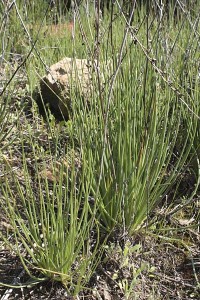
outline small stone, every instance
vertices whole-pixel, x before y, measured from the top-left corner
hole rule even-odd
[[[40,90],[41,94],[38,98],[39,107],[42,103],[46,104],[48,103],[51,111],[55,116],[59,116],[63,117],[68,120],[69,119],[72,105],[72,101],[71,90],[75,91],[77,95],[87,103],[91,94],[92,88],[92,77],[95,70],[95,65],[96,61],[89,61],[86,59],[75,59],[66,57],[60,61],[55,64],[51,66],[47,74],[40,81]]]

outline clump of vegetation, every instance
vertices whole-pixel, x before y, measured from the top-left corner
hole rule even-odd
[[[6,79],[1,89],[0,116],[0,158],[1,162],[0,177],[0,254],[8,250],[11,257],[14,252],[20,261],[20,266],[26,273],[17,284],[5,276],[1,276],[2,296],[7,288],[21,288],[30,300],[27,289],[48,280],[61,283],[68,297],[96,299],[110,299],[115,295],[120,295],[120,299],[162,299],[168,287],[169,297],[199,297],[199,217],[200,147],[199,60],[199,17],[197,12],[200,7],[195,1],[186,8],[183,3],[159,6],[155,3],[151,6],[138,0],[132,6],[116,1],[102,19],[98,4],[96,10],[85,1],[71,12],[64,15],[61,6],[57,10],[41,0],[24,5],[24,1],[20,0],[10,5],[0,3],[0,9],[5,12],[2,18],[1,36],[2,40],[2,71]],[[91,99],[88,107],[79,96],[71,91],[73,117],[69,120],[57,121],[48,107],[44,108],[45,117],[41,115],[33,98],[34,92],[47,67],[66,56],[76,58],[89,58],[96,61]],[[184,266],[191,266],[188,282],[180,281],[175,277],[180,267],[180,276],[184,277]],[[177,258],[170,267],[168,262],[174,254]],[[73,28],[67,25],[73,20]],[[157,256],[163,260],[162,266]],[[19,276],[13,271],[14,277]]]

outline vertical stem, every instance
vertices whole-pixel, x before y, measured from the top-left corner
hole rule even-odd
[[[144,114],[144,122],[147,124],[144,124],[145,130],[144,134],[143,135],[143,139],[142,143],[144,142],[145,145],[145,139],[147,139],[148,129],[148,121],[149,117],[147,113],[146,112],[146,89],[147,83],[148,69],[149,61],[146,57],[146,63],[144,76],[143,91],[143,104],[144,110],[143,108]],[[146,16],[147,20],[146,23],[146,45],[147,53],[149,50],[149,17],[150,9],[149,5],[150,0],[147,0],[146,7]],[[148,148],[147,151],[147,158],[146,156],[147,162],[147,166],[146,170],[147,174],[147,184],[146,188],[147,196],[147,221],[146,223],[148,227],[148,217],[149,205],[148,201],[149,197],[149,182],[148,175],[149,177],[148,162]]]
[[[99,96],[101,108],[102,116],[104,116],[104,108],[102,96],[101,87],[100,69],[100,0],[95,0],[95,28],[96,32],[95,37],[95,44],[94,55],[94,59],[96,59],[95,68],[97,72],[97,78],[98,84]]]

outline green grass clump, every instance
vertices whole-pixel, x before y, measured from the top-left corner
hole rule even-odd
[[[93,160],[93,191],[96,199],[102,225],[110,232],[114,226],[123,226],[131,233],[140,228],[155,207],[173,187],[180,174],[192,147],[197,120],[177,97],[165,84],[161,88],[162,82],[149,67],[145,91],[138,86],[137,70],[142,66],[135,66],[135,76],[129,73],[130,66],[126,65],[126,70],[122,70],[123,74],[116,79],[115,86],[108,114],[106,125],[103,119],[99,120],[99,111],[92,112],[89,117],[82,120],[85,126],[81,128],[81,136],[88,136],[82,142],[85,146],[84,151],[89,160]],[[176,147],[177,139],[181,139],[179,151],[175,159],[174,151]],[[190,118],[186,132],[181,124]],[[182,133],[183,129],[185,133],[183,141]]]
[[[40,152],[40,158],[43,156],[44,163],[39,169],[39,165],[35,164],[36,172],[34,179],[30,175],[30,171],[27,164],[27,158],[23,152],[23,185],[21,185],[21,181],[7,161],[6,162],[8,173],[12,172],[14,191],[10,184],[11,176],[6,180],[2,187],[3,197],[3,202],[1,208],[4,212],[6,218],[10,219],[11,231],[7,233],[7,237],[13,233],[15,242],[14,244],[9,243],[6,237],[2,237],[6,245],[19,255],[23,266],[27,273],[31,276],[32,280],[28,282],[28,286],[49,278],[53,280],[62,282],[70,294],[77,294],[89,280],[93,273],[99,261],[101,254],[101,248],[99,245],[99,238],[98,227],[93,214],[91,214],[89,202],[89,196],[90,186],[85,178],[86,174],[85,170],[84,161],[82,161],[81,170],[75,168],[75,157],[72,150],[66,156],[71,165],[62,164],[56,173],[56,162],[51,163],[53,183],[51,185],[47,175],[50,166],[45,163],[46,156]],[[39,152],[31,137],[31,131],[30,134],[30,145],[33,149],[35,158]],[[91,230],[96,232],[95,241],[91,236]],[[37,275],[36,271],[42,273],[43,277]],[[21,147],[25,150],[25,144]]]
[[[180,197],[189,197],[184,205],[190,204],[192,200],[197,194],[199,183],[200,132],[199,125],[200,107],[198,97],[199,90],[198,47],[197,34],[200,26],[194,25],[195,13],[191,16],[187,15],[187,23],[181,16],[176,22],[170,17],[156,18],[152,12],[148,15],[146,6],[135,11],[132,22],[120,8],[115,6],[111,24],[111,16],[99,21],[99,30],[95,30],[95,17],[91,8],[91,16],[86,18],[84,7],[76,12],[75,19],[74,32],[69,32],[68,23],[69,15],[65,23],[63,14],[59,15],[58,25],[53,24],[49,26],[50,14],[49,8],[41,1],[24,9],[22,1],[16,1],[10,11],[6,31],[14,38],[6,40],[6,51],[2,50],[9,57],[11,51],[23,54],[21,68],[25,68],[28,78],[27,87],[30,97],[47,67],[66,56],[100,60],[100,69],[95,69],[92,80],[92,94],[89,104],[71,91],[73,116],[71,120],[58,124],[49,111],[44,122],[34,104],[31,109],[32,117],[31,121],[23,115],[23,127],[18,121],[15,132],[18,144],[14,143],[20,150],[20,168],[22,176],[18,175],[10,162],[15,150],[11,149],[5,154],[1,145],[2,162],[9,176],[2,182],[0,206],[10,224],[10,231],[1,233],[1,238],[19,257],[24,268],[32,279],[28,284],[39,282],[48,278],[62,283],[71,295],[76,295],[87,285],[101,260],[108,239],[119,232],[130,237],[152,224],[156,210],[170,194],[171,207],[180,196],[180,187],[185,169],[192,176],[193,185],[188,194]],[[4,99],[0,106],[0,143],[6,140],[6,124],[9,102]],[[132,296],[132,290],[141,272],[134,269],[134,282],[122,281],[125,294]],[[48,137],[41,138],[45,132]]]

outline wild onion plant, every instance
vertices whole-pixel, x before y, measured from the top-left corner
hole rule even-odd
[[[1,207],[10,223],[12,230],[2,237],[7,245],[18,255],[25,270],[33,278],[27,283],[30,285],[48,278],[62,282],[71,295],[78,293],[89,280],[100,259],[100,253],[98,227],[95,220],[94,215],[90,213],[89,199],[90,183],[89,177],[86,181],[85,162],[81,160],[81,169],[76,166],[74,151],[66,153],[67,160],[71,163],[61,163],[58,171],[56,165],[56,161],[50,161],[50,164],[45,163],[46,156],[43,154],[44,163],[42,165],[42,171],[36,161],[35,166],[35,177],[30,176],[30,170],[28,166],[25,151],[23,151],[23,178],[19,178],[6,160],[8,170],[12,175],[13,181],[12,186],[10,182],[11,178],[7,179],[2,186],[3,198],[3,203]],[[37,155],[36,145],[32,142],[31,146],[36,159]],[[14,242],[10,243],[9,238],[11,235]],[[49,172],[53,181],[49,180]],[[94,237],[90,234],[94,231]],[[22,144],[23,149],[27,148]]]
[[[90,112],[90,116],[84,120],[84,125],[81,130],[83,139],[84,151],[86,156],[93,166],[93,175],[92,179],[93,193],[97,206],[101,223],[109,231],[116,226],[123,226],[131,233],[142,226],[154,208],[167,194],[173,187],[187,158],[192,145],[193,135],[193,129],[192,124],[197,122],[174,93],[170,91],[169,87],[161,81],[151,68],[148,69],[148,77],[145,91],[141,86],[139,70],[142,68],[135,63],[135,71],[130,62],[122,71],[116,81],[112,101],[109,110],[107,128],[105,127],[103,119],[100,115],[100,105],[98,110]],[[188,120],[189,116],[191,120],[179,153],[175,153],[176,142],[178,137],[181,133],[183,120]]]
[[[142,44],[132,43],[127,36],[124,49],[125,34],[129,28],[131,38],[135,36],[129,27],[128,20],[126,20],[124,34],[121,38],[121,46],[117,49],[113,48],[115,60],[112,79],[105,84],[103,91],[96,85],[94,89],[96,93],[91,101],[91,110],[88,115],[83,113],[84,109],[77,108],[77,129],[83,147],[83,151],[93,169],[89,171],[89,175],[92,171],[92,194],[96,202],[100,223],[109,232],[116,227],[120,227],[132,234],[136,230],[148,223],[148,219],[157,205],[173,190],[191,151],[196,135],[199,117],[198,100],[196,96],[192,102],[186,93],[181,94],[182,88],[179,83],[175,81],[176,77],[174,71],[176,59],[178,52],[176,48],[180,37],[179,30],[173,44],[174,53],[168,58],[166,54],[167,49],[163,45],[163,39],[168,31],[160,29],[159,33],[152,28],[139,32],[140,38],[144,33],[148,38],[153,37],[151,43],[147,40],[147,47],[151,47],[148,53]],[[155,62],[153,58],[154,50],[156,55]],[[184,28],[188,34],[188,27]],[[85,124],[80,127],[80,123]],[[155,38],[158,33],[159,37]]]
[[[107,238],[117,227],[131,235],[148,224],[154,210],[171,192],[175,193],[177,185],[188,160],[197,166],[197,178],[199,173],[199,140],[200,136],[199,123],[199,77],[192,78],[196,70],[192,64],[198,57],[198,32],[188,15],[175,25],[172,16],[165,21],[149,14],[142,8],[129,19],[120,7],[115,7],[117,14],[102,21],[100,16],[85,18],[84,12],[76,11],[75,34],[72,38],[69,34],[59,36],[52,35],[47,31],[29,28],[41,20],[40,7],[35,8],[31,4],[23,10],[23,1],[14,1],[9,13],[8,31],[14,40],[7,40],[7,51],[13,50],[26,54],[33,47],[31,54],[26,62],[29,89],[32,93],[36,83],[44,74],[46,67],[66,56],[87,57],[91,60],[98,59],[94,69],[91,97],[87,103],[72,90],[71,94],[72,110],[72,120],[60,124],[67,127],[71,145],[64,155],[70,160],[67,164],[61,162],[59,170],[57,168],[59,131],[57,131],[56,122],[51,115],[46,117],[49,139],[43,148],[36,140],[40,124],[35,123],[35,119],[25,121],[27,133],[22,133],[18,123],[19,140],[22,162],[22,177],[14,171],[6,154],[4,160],[9,176],[2,181],[0,206],[10,224],[10,231],[1,234],[2,239],[18,255],[25,270],[33,279],[32,284],[48,278],[62,282],[71,294],[77,294],[90,279],[101,258],[102,248],[100,237],[102,228],[107,234]],[[7,115],[6,107],[0,105],[0,143],[5,137],[5,119]],[[187,68],[182,59],[192,44],[194,49],[187,59]],[[31,159],[26,148],[27,138],[32,155]],[[28,22],[26,13],[31,12],[32,25]],[[192,29],[194,37],[191,42],[187,43]],[[56,150],[53,154],[51,146],[52,141]],[[79,166],[77,168],[77,157],[74,153],[78,153]],[[52,173],[41,173],[41,168]],[[41,10],[45,12],[47,8],[45,3]],[[46,26],[50,20],[43,18]],[[36,47],[31,43],[37,39]],[[129,291],[129,282],[125,286]],[[187,76],[182,75],[187,70]],[[37,120],[42,118],[37,114]],[[49,174],[53,180],[49,181]]]

